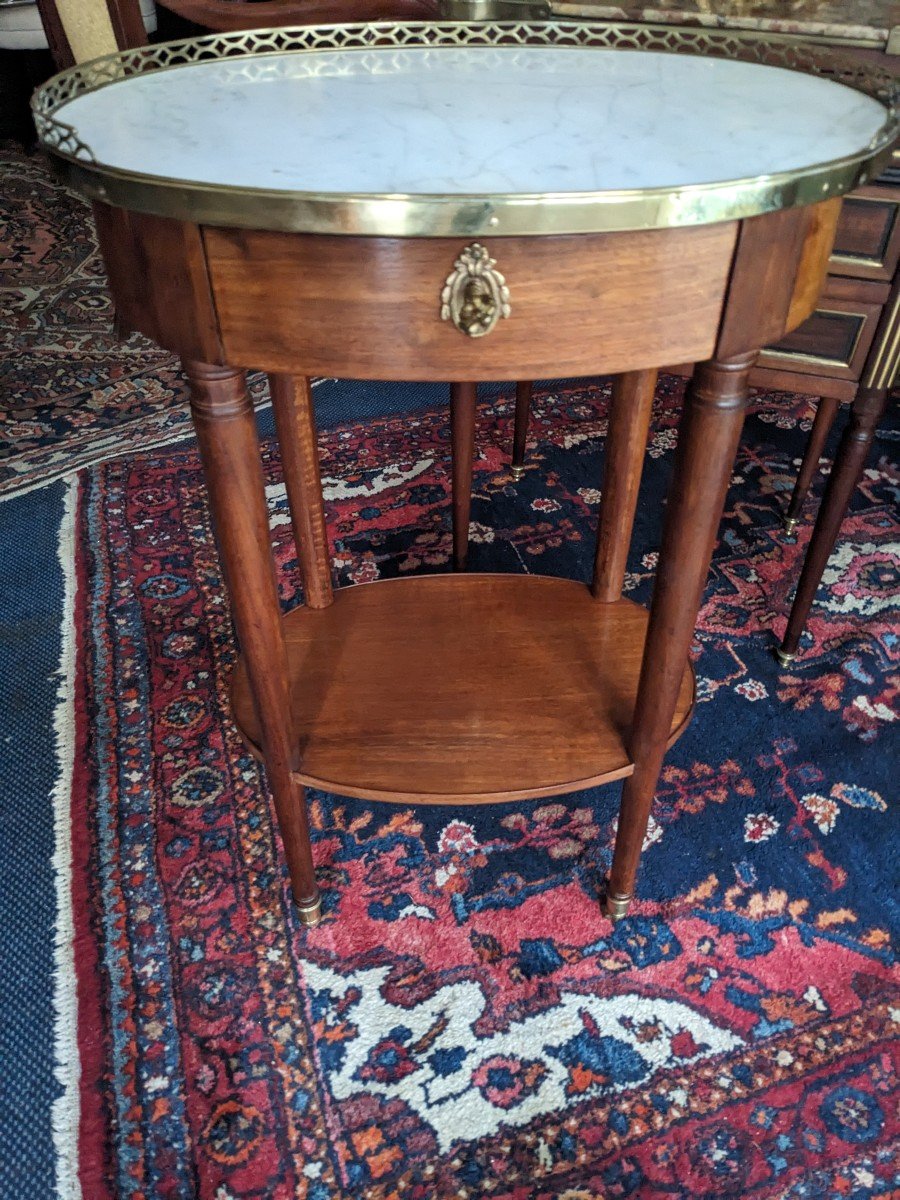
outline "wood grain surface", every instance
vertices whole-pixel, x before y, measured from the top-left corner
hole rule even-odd
[[[647,611],[628,600],[599,605],[584,583],[549,578],[496,575],[441,575],[379,582],[339,590],[331,607],[318,611],[296,608],[285,620],[293,728],[301,781],[342,794],[406,802],[475,803],[562,793],[627,775],[633,769],[627,747],[648,618]],[[233,703],[238,725],[252,746],[259,747],[260,732],[243,664],[234,676]],[[683,730],[692,706],[693,675],[685,663],[669,737]]]
[[[290,235],[275,232],[205,228],[204,237],[226,361],[270,370],[379,380],[480,382],[616,372],[708,358],[713,353],[737,229],[735,222],[708,226],[609,234],[482,239],[510,287],[511,315],[484,337],[470,338],[440,317],[441,290],[466,242],[462,239],[400,239]]]

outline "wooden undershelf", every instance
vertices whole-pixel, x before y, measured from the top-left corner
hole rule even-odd
[[[648,618],[647,611],[627,599],[602,605],[582,583],[545,577],[471,574],[415,577],[344,588],[327,609],[297,608],[286,617],[293,726],[300,751],[302,782],[340,794],[403,802],[480,803],[559,794],[626,776],[634,769],[625,747],[634,705]],[[259,731],[243,666],[238,666],[233,687],[234,712],[240,730],[258,754]],[[672,741],[685,728],[693,704],[693,673],[687,667],[672,727]]]

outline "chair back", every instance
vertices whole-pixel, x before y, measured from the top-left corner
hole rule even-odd
[[[58,70],[103,55],[145,44],[147,37],[141,12],[139,0],[36,0],[50,49]]]

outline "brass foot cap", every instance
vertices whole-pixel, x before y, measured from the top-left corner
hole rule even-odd
[[[615,896],[607,894],[605,901],[605,908],[606,914],[613,923],[615,923],[624,918],[627,914],[632,898],[631,896]]]
[[[524,465],[512,465],[510,468],[510,472],[514,481],[520,481],[525,475],[525,469]]]
[[[789,535],[793,535],[798,523],[798,518],[786,517],[783,522],[785,532]]]
[[[302,903],[295,901],[295,907],[301,924],[308,927],[314,927],[320,924],[322,917],[322,898],[320,893],[314,900]]]
[[[790,665],[797,657],[796,653],[788,653],[781,648],[777,648],[774,653],[777,660],[781,665],[786,667]]]

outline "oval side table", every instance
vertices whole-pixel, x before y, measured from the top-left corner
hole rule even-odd
[[[688,722],[694,699],[689,649],[743,420],[749,371],[758,351],[809,316],[825,275],[841,195],[879,167],[896,137],[894,82],[874,69],[843,66],[822,50],[700,31],[632,26],[506,23],[337,26],[221,35],[111,56],[58,75],[35,98],[38,129],[61,174],[91,199],[116,302],[128,322],[182,357],[242,657],[233,682],[236,725],[267,769],[300,919],[310,925],[321,919],[302,785],[373,799],[453,805],[546,796],[625,778],[606,908],[613,920],[627,913],[663,755]],[[307,375],[451,382],[455,547],[465,559],[477,381],[616,373],[593,582],[464,573],[392,580],[333,591],[311,400]],[[657,367],[698,361],[685,401],[650,613],[621,595]],[[255,422],[243,375],[249,366],[268,370],[306,603],[282,618],[277,596]]]

